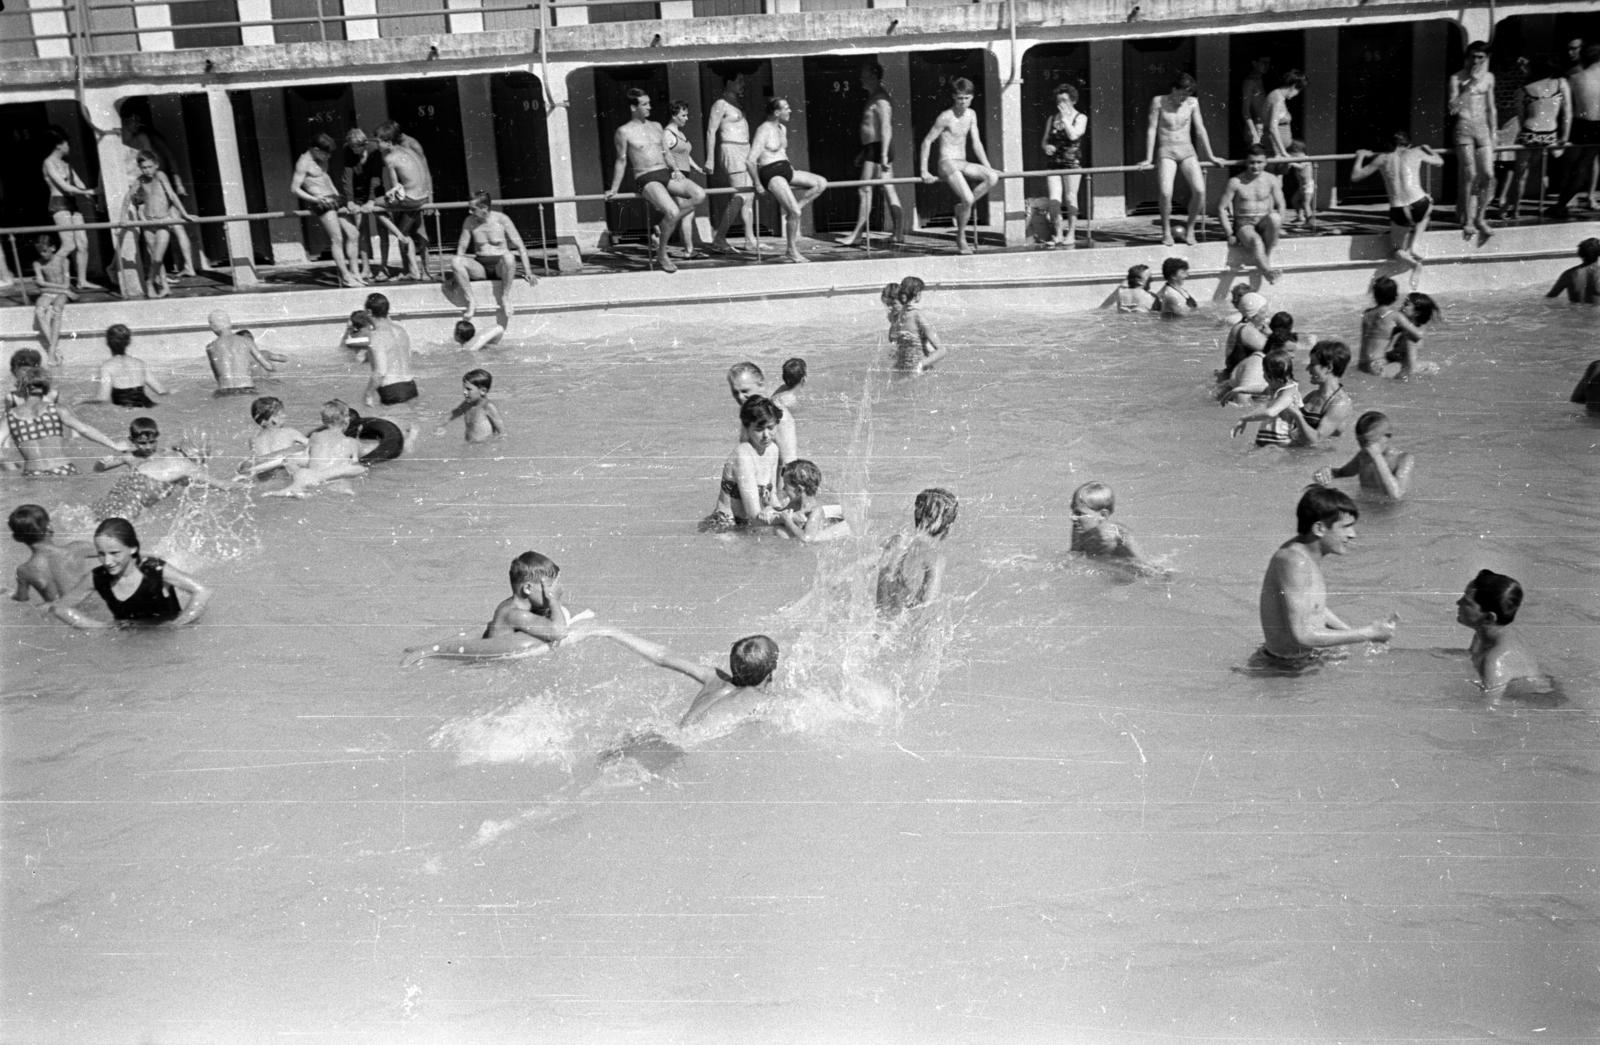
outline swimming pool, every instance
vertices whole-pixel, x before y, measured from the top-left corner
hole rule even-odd
[[[455,403],[462,371],[486,364],[511,434],[484,448],[426,434],[416,459],[378,468],[353,497],[258,502],[220,545],[241,555],[195,568],[218,592],[200,627],[82,635],[6,604],[3,1038],[18,1041],[708,1041],[1142,1041],[1192,1038],[1574,1039],[1595,1029],[1597,629],[1596,422],[1564,399],[1593,350],[1592,312],[1546,307],[1531,294],[1452,300],[1422,349],[1440,372],[1406,384],[1351,375],[1359,408],[1383,408],[1419,462],[1414,494],[1398,508],[1364,502],[1355,551],[1326,565],[1332,604],[1348,621],[1401,613],[1397,642],[1296,680],[1248,674],[1261,574],[1312,471],[1354,451],[1250,451],[1206,394],[1223,328],[1057,313],[1044,293],[928,294],[924,308],[957,351],[935,376],[911,381],[885,372],[881,309],[863,300],[554,318],[502,351],[476,358],[438,349],[418,361],[425,431]],[[778,720],[600,767],[595,753],[677,717],[694,686],[599,640],[522,664],[398,667],[402,647],[480,628],[506,589],[506,563],[530,547],[559,562],[572,607],[719,663],[733,638],[765,630],[784,648]],[[794,353],[812,368],[797,413],[802,452],[822,465],[825,498],[868,513],[867,537],[824,545],[695,533],[737,429],[722,370],[749,356],[774,373]],[[1567,690],[1564,707],[1489,706],[1471,685],[1453,600],[1480,567],[1512,573],[1530,592],[1519,619]],[[888,639],[874,634],[859,567],[928,484],[960,494],[942,614]],[[1113,484],[1119,518],[1175,576],[1138,583],[1067,557],[1069,492],[1091,478]],[[204,399],[209,376],[181,370],[161,423],[239,446],[249,430],[245,403]],[[275,388],[303,428],[327,396],[356,397],[365,380],[330,349],[291,366]],[[109,479],[40,487],[5,478],[6,500],[88,501]],[[1329,301],[1301,316],[1302,329],[1354,338],[1359,301]],[[157,508],[139,528],[156,545],[173,509]],[[104,428],[131,415],[84,411]]]

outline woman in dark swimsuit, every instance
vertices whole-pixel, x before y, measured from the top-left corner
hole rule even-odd
[[[94,545],[101,564],[93,569],[86,580],[105,603],[115,622],[109,623],[90,618],[73,606],[82,596],[82,585],[52,606],[56,616],[74,626],[85,629],[115,627],[130,624],[188,624],[197,618],[211,597],[210,589],[156,557],[141,557],[139,539],[130,521],[116,516],[101,522],[94,534]],[[179,591],[189,594],[188,605],[184,606],[178,596]]]
[[[148,394],[167,395],[167,389],[149,373],[143,361],[126,353],[133,337],[128,326],[118,323],[106,329],[105,339],[112,358],[99,370],[97,390],[95,394],[79,398],[76,405],[105,402],[129,408],[147,409],[158,405]]]

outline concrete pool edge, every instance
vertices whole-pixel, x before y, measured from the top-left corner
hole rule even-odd
[[[924,279],[930,290],[1003,291],[1046,287],[1064,312],[1102,308],[1131,265],[1148,264],[1157,272],[1165,256],[1185,257],[1192,265],[1189,286],[1199,301],[1221,301],[1234,281],[1261,282],[1252,269],[1239,267],[1241,253],[1220,241],[1166,248],[1159,244],[1056,251],[1007,250],[968,256],[899,256],[805,265],[771,262],[669,273],[637,272],[550,278],[532,290],[520,283],[514,298],[520,318],[587,311],[638,310],[840,296],[875,296],[884,283],[915,274]],[[118,321],[135,329],[134,354],[152,361],[194,360],[208,339],[206,316],[214,309],[227,310],[236,326],[277,333],[269,346],[288,353],[333,347],[349,311],[359,308],[370,289],[331,288],[215,297],[99,302],[67,307],[61,349],[68,364],[97,364],[104,359],[103,330]],[[1500,229],[1484,247],[1473,246],[1455,230],[1428,232],[1419,245],[1427,263],[1420,289],[1436,294],[1548,283],[1575,259],[1577,241],[1600,233],[1600,221]],[[1275,257],[1285,276],[1265,291],[1276,309],[1339,297],[1361,297],[1373,275],[1390,273],[1386,235],[1295,237],[1281,243]],[[446,299],[437,283],[379,286],[418,343],[447,341],[459,310]],[[0,332],[7,350],[38,344],[31,307],[0,308]],[[492,297],[481,283],[479,323],[492,322]],[[520,333],[514,324],[508,336],[515,341]]]

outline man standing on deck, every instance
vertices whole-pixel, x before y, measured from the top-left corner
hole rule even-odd
[[[353,263],[358,251],[358,230],[345,213],[346,206],[350,201],[336,190],[326,167],[335,145],[331,136],[323,132],[317,135],[295,164],[290,187],[291,193],[316,216],[329,239],[341,287],[357,287],[367,285],[355,272]]]
[[[1251,68],[1241,83],[1240,111],[1244,122],[1247,146],[1261,143],[1265,133],[1267,92],[1265,86],[1265,77],[1271,67],[1271,58],[1267,56],[1258,56],[1251,60]]]
[[[423,211],[432,203],[433,181],[430,170],[418,144],[415,149],[404,143],[415,141],[404,134],[394,121],[379,125],[375,133],[383,159],[385,193],[376,206],[394,216],[395,226],[401,236],[402,258],[412,278],[420,280],[429,277],[426,258],[429,242]]]
[[[861,180],[874,180],[893,177],[892,165],[894,158],[892,116],[893,98],[882,85],[883,67],[877,61],[866,61],[861,68],[860,82],[868,97],[862,113],[859,132],[861,148],[854,162]],[[844,246],[853,246],[869,234],[873,186],[862,186],[859,190],[858,220],[852,232],[840,243]],[[904,214],[895,186],[886,183],[882,188],[890,216],[892,243],[905,243]]]
[[[683,217],[693,212],[704,197],[704,189],[667,163],[663,127],[648,119],[651,109],[651,97],[640,88],[631,88],[627,93],[630,103],[630,120],[617,129],[614,140],[615,158],[612,181],[605,194],[607,199],[619,193],[625,170],[631,166],[637,192],[662,214],[655,234],[656,262],[667,273],[677,272],[677,266],[667,257],[667,245],[672,231]]]
[[[1568,77],[1573,115],[1570,144],[1575,147],[1568,155],[1567,169],[1556,204],[1550,209],[1550,216],[1558,221],[1569,217],[1568,200],[1583,190],[1600,148],[1600,44],[1588,44],[1582,50],[1583,66]]]
[[[742,107],[747,80],[746,73],[739,68],[726,80],[723,95],[712,105],[708,118],[706,137],[708,176],[721,171],[729,186],[738,189],[748,189],[752,184],[746,164],[749,152],[750,128]],[[726,252],[732,249],[726,238],[736,212],[741,219],[745,232],[744,249],[753,252],[758,246],[754,221],[754,196],[748,192],[737,192],[729,199],[716,228],[711,244],[712,250]]]

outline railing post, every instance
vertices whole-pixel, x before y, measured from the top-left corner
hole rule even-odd
[[[1083,210],[1087,240],[1089,248],[1095,248],[1094,227],[1094,210],[1093,173],[1084,176],[1084,203]]]
[[[16,234],[8,234],[7,239],[9,243],[12,260],[13,277],[15,281],[22,298],[22,303],[24,307],[31,304],[21,264],[19,251],[16,242]]]
[[[322,42],[326,42],[328,38],[325,19],[323,0],[317,0],[317,5],[316,9],[319,38]]]

